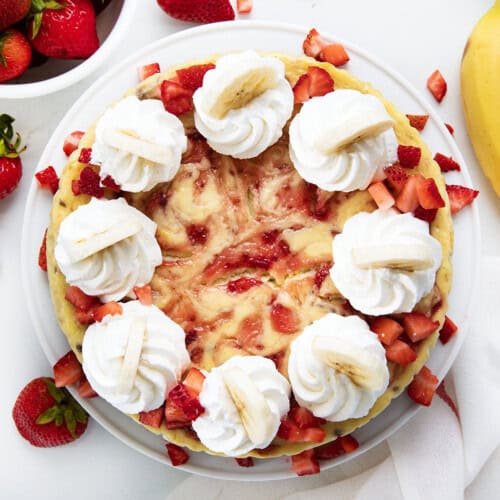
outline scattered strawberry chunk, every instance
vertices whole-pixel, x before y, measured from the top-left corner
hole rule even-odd
[[[408,387],[408,394],[411,399],[420,404],[426,406],[430,406],[435,392],[439,382],[436,376],[432,373],[430,369],[424,366],[414,378]]]
[[[177,407],[181,409],[186,417],[190,421],[196,420],[205,410],[199,401],[197,397],[192,394],[184,384],[179,383],[170,390],[168,394],[167,402],[170,401],[174,403]]]
[[[455,415],[456,416],[459,421],[460,417],[458,409],[455,402],[448,393],[446,389],[445,383],[444,379],[439,385],[436,390],[436,394],[446,403]]]
[[[83,375],[83,371],[80,363],[73,351],[69,351],[57,361],[53,368],[55,383],[56,387],[64,387],[79,381]]]
[[[334,81],[328,72],[321,68],[314,66],[310,66],[305,74],[301,75],[293,88],[294,98],[294,103],[303,103],[316,96],[322,96],[334,90]]]
[[[94,314],[96,306],[95,306],[87,311],[85,311],[78,309],[75,310],[75,315],[77,320],[82,324],[87,325],[91,324],[95,322]]]
[[[166,428],[171,429],[181,428],[191,425],[192,420],[187,417],[181,408],[180,408],[171,400],[167,400],[165,407],[165,416]]]
[[[92,307],[98,303],[97,297],[87,295],[79,288],[75,286],[67,286],[65,293],[65,297],[75,308],[84,311],[89,311]]]
[[[386,358],[402,366],[406,366],[413,362],[417,359],[417,354],[415,350],[411,346],[404,342],[400,340],[395,340],[391,345],[386,347]]]
[[[38,260],[38,264],[41,269],[45,272],[47,272],[47,261],[46,250],[46,246],[47,228],[45,231],[39,251]]]
[[[102,186],[106,187],[112,191],[117,193],[121,191],[121,186],[116,183],[113,178],[109,175],[107,175],[101,182]]]
[[[280,426],[277,433],[277,437],[284,440],[291,442],[303,442],[303,437],[304,433],[302,429],[299,428],[297,424],[290,420],[286,418],[281,421]]]
[[[429,77],[427,81],[427,87],[434,97],[437,102],[441,102],[445,95],[447,91],[447,83],[442,75],[439,70],[435,70]]]
[[[377,334],[378,338],[384,345],[388,346],[392,344],[404,331],[403,327],[396,321],[390,318],[381,316],[376,318],[371,322],[370,326],[370,330]]]
[[[314,416],[312,412],[306,408],[297,406],[290,410],[289,415],[292,420],[300,429],[304,429],[317,426],[325,423],[325,420]]]
[[[250,467],[254,466],[254,462],[252,457],[247,457],[243,458],[235,458],[235,460],[240,467]]]
[[[400,192],[405,184],[409,177],[405,170],[398,165],[393,165],[384,169],[384,172],[387,178],[386,179],[389,185],[398,193]]]
[[[227,283],[226,287],[227,287],[228,292],[233,293],[240,294],[245,292],[256,286],[262,285],[262,281],[256,278],[243,276],[243,277],[231,281]]]
[[[192,367],[189,371],[184,380],[183,383],[191,394],[198,396],[202,389],[205,378],[205,376],[198,368]]]
[[[319,463],[315,460],[314,455],[314,450],[307,450],[296,455],[292,456],[292,465],[294,470],[298,476],[302,476],[307,475],[316,474],[320,472],[320,468]]]
[[[450,204],[451,213],[455,214],[467,205],[471,204],[474,199],[479,195],[479,191],[472,189],[459,185],[450,185],[446,184],[446,190],[449,198]]]
[[[86,377],[84,375],[79,382],[78,392],[81,397],[86,398],[92,398],[97,396],[97,394],[91,386]]]
[[[63,146],[63,150],[66,156],[69,156],[77,149],[85,132],[76,130],[72,132],[65,138]]]
[[[340,67],[346,64],[350,59],[350,58],[343,45],[338,43],[333,43],[327,45],[323,47],[320,53],[320,60],[330,63],[336,67]]]
[[[451,135],[454,135],[454,128],[451,124],[447,123],[445,123],[446,128],[447,128]]]
[[[193,92],[202,86],[204,75],[209,71],[215,68],[215,64],[210,63],[208,64],[194,65],[189,67],[177,70],[176,72],[180,85],[185,88]]]
[[[433,209],[426,209],[420,206],[415,209],[414,214],[415,217],[425,221],[429,223],[431,223],[435,220],[437,213],[437,208]]]
[[[146,305],[152,305],[153,303],[152,291],[151,287],[149,284],[142,286],[141,287],[137,286],[134,287],[133,290],[141,304]]]
[[[321,460],[332,459],[345,454],[350,453],[354,451],[359,447],[359,443],[354,437],[350,435],[340,436],[335,440],[322,446],[318,447],[314,449],[315,454],[315,458]]]
[[[122,305],[114,301],[109,302],[101,305],[95,308],[94,313],[94,320],[101,323],[105,316],[110,315],[120,315],[123,313],[123,309]]]
[[[369,186],[368,190],[375,202],[380,209],[387,209],[391,207],[395,204],[395,200],[383,182],[376,182]]]
[[[276,331],[287,334],[296,332],[299,328],[299,321],[294,311],[291,309],[277,302],[274,302],[271,307],[271,322],[272,326]]]
[[[322,428],[318,427],[309,427],[304,430],[303,435],[303,441],[305,442],[320,443],[324,441],[326,437],[326,432]]]
[[[164,414],[164,409],[163,405],[158,408],[145,412],[144,411],[139,413],[139,420],[142,424],[150,426],[156,428],[160,428],[163,420]]]
[[[72,185],[72,190],[75,195],[86,194],[98,198],[102,198],[104,194],[104,189],[100,185],[100,178],[99,174],[95,172],[92,168],[87,166],[81,171],[79,180],[73,180]]]
[[[237,10],[239,14],[246,14],[251,12],[253,8],[253,0],[237,0]]]
[[[173,466],[181,465],[185,463],[189,460],[189,455],[183,448],[171,443],[166,444],[168,455],[170,459]]]
[[[138,75],[139,81],[143,81],[151,76],[160,72],[160,67],[159,63],[155,62],[145,65],[144,65],[138,68]]]
[[[400,211],[405,213],[414,212],[419,205],[417,190],[417,186],[420,178],[416,175],[412,175],[414,176],[410,176],[398,195],[396,199],[396,206]]]
[[[161,99],[165,108],[165,110],[177,116],[184,114],[193,110],[192,93],[189,89],[186,89],[178,83],[171,80],[164,80],[161,84],[160,90],[161,94]]]
[[[81,148],[78,160],[80,163],[89,164],[91,163],[92,148]]]
[[[440,153],[435,153],[434,159],[438,164],[442,172],[455,171],[459,171],[461,170],[460,166],[452,157],[448,157]]]
[[[314,28],[309,31],[309,32],[303,42],[303,52],[307,55],[314,58],[318,58],[323,48],[332,43],[325,38],[321,36],[317,30]]]
[[[53,166],[48,166],[43,170],[36,173],[35,176],[39,183],[42,188],[48,188],[54,195],[59,187],[59,178]]]
[[[409,145],[398,145],[397,153],[399,162],[402,167],[407,168],[415,168],[419,164],[421,157],[421,148]]]
[[[408,114],[406,115],[412,127],[419,131],[421,131],[424,129],[429,118],[429,115],[414,115]]]
[[[442,344],[445,344],[457,333],[458,329],[457,325],[447,316],[446,316],[442,327],[439,333],[439,337]]]
[[[417,342],[427,337],[436,331],[439,326],[439,322],[434,320],[421,313],[413,312],[403,314],[403,325],[406,333],[412,342]]]
[[[427,209],[434,209],[441,208],[445,206],[445,202],[441,195],[433,178],[421,178],[417,184],[417,194],[419,203],[422,208]]]

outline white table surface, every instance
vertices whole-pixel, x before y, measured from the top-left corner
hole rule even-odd
[[[25,308],[20,279],[20,247],[22,219],[29,186],[38,158],[55,127],[74,101],[95,79],[91,76],[78,84],[54,95],[18,101],[0,100],[0,113],[9,113],[16,118],[15,124],[29,147],[23,155],[24,176],[16,192],[0,202],[0,309],[2,319],[0,361],[1,396],[0,403],[0,499],[104,498],[109,499],[163,499],[172,487],[187,477],[186,473],[162,465],[125,446],[94,422],[90,422],[86,435],[76,443],[53,449],[38,449],[31,446],[18,435],[11,417],[11,409],[19,391],[31,378],[51,374],[51,368],[38,343]],[[500,238],[500,203],[479,168],[467,137],[462,113],[459,86],[459,71],[462,52],[469,33],[477,20],[492,4],[493,0],[422,0],[415,2],[396,0],[351,0],[342,2],[330,0],[254,0],[254,12],[247,18],[286,22],[323,29],[353,42],[371,52],[405,77],[435,105],[443,119],[455,126],[455,137],[469,167],[474,185],[482,193],[477,201],[480,208],[484,255],[498,255]],[[135,25],[128,39],[110,58],[116,62],[147,43],[191,26],[171,19],[160,11],[155,0],[137,0],[138,6]],[[437,67],[441,70],[448,82],[448,93],[441,105],[437,105],[425,88],[426,77]],[[242,497],[251,498],[251,484],[242,487]]]

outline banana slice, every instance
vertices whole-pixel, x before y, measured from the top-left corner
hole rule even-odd
[[[155,163],[164,164],[170,164],[176,160],[173,156],[172,149],[164,145],[153,143],[137,136],[133,131],[127,130],[118,130],[113,128],[103,129],[103,141],[112,147],[138,156]]]
[[[227,368],[223,373],[223,379],[230,396],[234,403],[249,438],[256,446],[261,445],[266,442],[273,431],[274,420],[270,409],[265,398],[245,371],[237,367]]]
[[[377,390],[383,387],[386,381],[386,368],[384,362],[385,361],[368,350],[346,343],[331,335],[325,334],[318,334],[312,344],[312,349],[316,357],[324,363],[337,371],[346,375],[356,384],[367,389]]]
[[[218,119],[222,119],[230,110],[242,108],[251,101],[268,90],[274,88],[278,85],[279,75],[272,67],[260,66],[236,72],[226,80],[220,80],[221,86],[214,87],[214,92],[207,93],[206,106],[207,113]]]
[[[120,394],[129,394],[133,386],[139,364],[145,334],[146,320],[142,317],[132,319],[130,327],[128,340],[119,378],[119,384],[116,391]]]
[[[116,224],[112,225],[99,233],[94,233],[85,239],[78,240],[72,245],[67,248],[68,259],[70,263],[78,262],[114,244],[138,233],[143,229],[142,225],[137,220],[129,219],[126,223]]]
[[[428,245],[415,244],[399,244],[373,245],[361,247],[356,247],[352,249],[352,255],[353,261],[357,267],[365,269],[388,268],[409,271],[417,271],[431,268],[435,264],[431,250]]]

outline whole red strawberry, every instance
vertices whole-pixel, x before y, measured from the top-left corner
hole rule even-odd
[[[28,41],[23,34],[14,29],[7,29],[4,33],[0,33],[0,82],[4,82],[16,78],[24,73],[30,64],[32,56],[32,50]]]
[[[22,164],[19,155],[25,148],[20,149],[21,142],[21,138],[18,133],[14,135],[14,131],[12,125],[15,119],[6,114],[0,114],[0,199],[4,198],[13,191],[18,185],[22,175]]]
[[[85,432],[88,421],[88,415],[72,397],[66,389],[57,389],[52,378],[40,377],[31,381],[20,393],[13,408],[12,415],[16,426],[20,434],[33,445],[39,447],[52,447],[69,443],[77,439]]]
[[[31,0],[0,0],[0,31],[2,31],[6,28],[16,23],[26,17],[30,9],[31,4]]]
[[[208,23],[232,20],[236,17],[233,8],[228,0],[157,0],[158,4],[167,14],[176,19],[200,23]]]
[[[50,57],[65,59],[85,59],[92,55],[99,47],[99,41],[97,35],[95,13],[91,0],[32,0],[31,18],[28,28],[28,36],[34,48],[40,53]]]

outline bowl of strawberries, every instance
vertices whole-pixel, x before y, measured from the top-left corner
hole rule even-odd
[[[134,14],[135,0],[0,0],[0,98],[26,98],[49,94],[67,87],[79,81],[97,69],[123,39]]]

